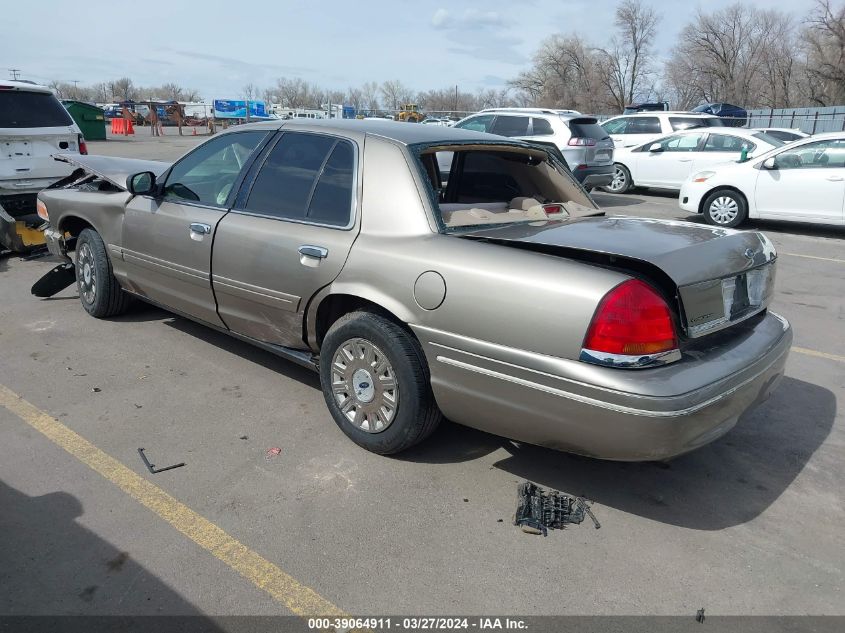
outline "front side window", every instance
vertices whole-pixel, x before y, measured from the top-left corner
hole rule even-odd
[[[623,134],[627,133],[628,124],[632,119],[625,117],[615,119],[602,123],[601,125],[608,134]]]
[[[782,170],[789,169],[845,168],[845,140],[839,139],[829,139],[805,144],[781,153],[775,157],[775,167]]]
[[[345,226],[349,223],[351,214],[354,176],[354,150],[351,142],[333,137],[316,134],[290,132],[284,134],[269,153],[252,186],[244,207],[246,211],[282,219],[305,221],[336,226]]]
[[[490,127],[494,118],[494,115],[480,115],[482,116],[473,117],[456,125],[455,127],[479,132],[486,132],[490,131]]]
[[[697,134],[680,134],[667,137],[645,145],[644,149],[648,150],[652,147],[654,143],[659,143],[663,152],[686,152],[697,151],[704,135],[703,133]]]
[[[710,133],[704,145],[703,151],[710,152],[730,152],[739,153],[744,149],[750,153],[756,148],[755,144],[745,139],[731,135]]]
[[[694,117],[669,117],[669,122],[673,131],[679,131],[704,126],[702,119]]]
[[[225,134],[206,142],[174,165],[167,177],[164,189],[164,198],[174,201],[190,201],[212,206],[225,206],[235,182],[243,167],[254,150],[270,131],[249,131]]]
[[[526,136],[528,132],[529,117],[521,116],[516,116],[498,115],[494,121],[491,132],[498,135],[510,137]]]
[[[631,134],[660,134],[662,130],[661,131],[660,120],[656,117],[632,117],[626,129],[626,133]]]

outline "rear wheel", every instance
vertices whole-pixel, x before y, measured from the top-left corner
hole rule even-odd
[[[419,343],[405,330],[386,318],[367,312],[355,312],[340,318],[330,329],[323,342],[320,355],[320,379],[325,401],[336,423],[347,436],[362,447],[379,454],[398,453],[421,441],[435,430],[442,417],[433,397],[427,364]]]
[[[614,172],[613,179],[610,184],[604,187],[605,190],[611,193],[625,193],[633,187],[633,184],[630,172],[624,165],[618,163],[614,165]]]
[[[98,318],[114,316],[125,312],[131,302],[131,297],[122,290],[113,274],[112,266],[107,254],[105,244],[97,232],[92,229],[83,229],[78,238],[76,248],[76,277],[79,296],[84,309],[91,315]]]
[[[733,190],[724,189],[715,191],[705,199],[702,209],[705,220],[708,224],[730,228],[736,227],[747,219],[747,205],[744,196]]]

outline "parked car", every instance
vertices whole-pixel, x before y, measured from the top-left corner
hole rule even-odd
[[[524,142],[464,129],[379,122],[333,120],[256,123],[216,135],[171,165],[105,157],[68,157],[91,174],[88,181],[40,193],[51,252],[62,258],[75,247],[77,287],[83,308],[96,318],[125,312],[132,296],[154,303],[316,370],[330,414],[343,433],[366,449],[386,454],[404,450],[430,435],[442,417],[517,440],[619,461],[664,459],[696,448],[726,433],[743,414],[767,396],[783,372],[792,337],[789,323],[769,310],[777,254],[765,235],[653,219],[606,217],[550,152]],[[437,152],[453,152],[451,179],[443,186],[437,165]],[[741,286],[749,292],[728,293],[726,289]]]
[[[726,103],[708,103],[697,106],[691,110],[695,112],[711,114],[718,116],[724,120],[725,126],[732,127],[742,127],[747,124],[748,114],[746,110],[738,106]]]
[[[695,170],[682,186],[679,198],[680,206],[683,210],[702,214],[708,223],[728,227],[738,226],[748,218],[807,222],[845,225],[845,132],[816,135],[794,142],[758,156],[752,161],[715,166],[703,171]]]
[[[632,114],[641,112],[660,111],[669,111],[669,105],[667,101],[663,101],[661,102],[646,102],[627,105],[623,110],[623,114]]]
[[[422,123],[430,125],[451,126],[451,121],[447,118],[430,117],[423,120]]]
[[[755,128],[756,131],[763,132],[784,142],[784,143],[788,143],[805,138],[811,136],[798,129],[786,128]]]
[[[585,116],[576,111],[533,108],[505,108],[483,110],[456,123],[453,127],[489,133],[529,141],[536,145],[544,145],[554,147],[560,152],[576,179],[587,189],[611,183],[613,175],[613,143],[594,117]],[[448,165],[444,163],[440,166],[448,172]]]
[[[699,127],[723,127],[723,121],[718,117],[713,115],[684,112],[651,112],[646,113],[618,116],[602,122],[601,126],[610,136],[617,148],[636,146],[672,133],[677,131]]]
[[[735,128],[696,128],[683,131],[630,148],[619,149],[615,153],[615,171],[613,181],[603,189],[612,193],[623,193],[634,187],[651,187],[679,190],[689,174],[719,163],[747,158],[781,146],[783,142],[762,132],[743,130]]]
[[[67,111],[49,88],[26,82],[0,80],[0,245],[15,252],[24,252],[45,242],[43,236],[37,229],[42,222],[36,214],[36,192],[71,174],[72,169],[68,164],[54,161],[50,155],[60,152],[75,154],[88,152],[80,130]]]

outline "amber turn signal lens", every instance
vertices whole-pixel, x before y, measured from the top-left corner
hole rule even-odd
[[[49,221],[48,211],[46,205],[42,200],[38,199],[36,204],[37,214],[39,217],[46,221]]]

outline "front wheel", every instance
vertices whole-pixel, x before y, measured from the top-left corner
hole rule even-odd
[[[131,297],[122,290],[113,274],[112,266],[107,254],[105,245],[99,234],[92,229],[83,229],[78,238],[76,248],[76,277],[79,296],[84,309],[92,316],[99,318],[114,316],[125,312],[131,302]]]
[[[612,193],[624,193],[630,190],[633,186],[633,184],[630,172],[624,165],[619,164],[615,164],[613,179],[610,184],[604,187],[605,191]]]
[[[735,227],[742,223],[747,217],[747,206],[744,196],[733,190],[725,189],[715,191],[706,198],[702,208],[705,221],[709,224],[729,228]]]
[[[434,431],[442,417],[433,397],[428,367],[421,347],[411,334],[388,319],[369,312],[355,312],[342,317],[331,327],[322,344],[320,355],[320,381],[326,403],[336,423],[347,436],[363,448],[379,454],[392,454],[400,452],[418,443]]]

